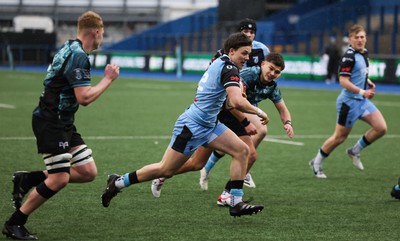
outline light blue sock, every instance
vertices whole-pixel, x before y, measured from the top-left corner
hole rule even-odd
[[[318,151],[316,156],[314,160],[314,165],[318,165],[317,166],[322,164],[323,160],[329,156],[330,155],[322,151],[321,147]]]
[[[234,196],[242,197],[244,194],[243,189],[231,189],[230,194]]]
[[[230,194],[232,195],[231,198],[231,202],[230,206],[234,207],[235,206],[239,203],[243,201],[242,198],[244,194],[243,189],[231,189]]]
[[[129,173],[126,173],[115,181],[115,184],[117,188],[121,189],[125,187],[127,187],[131,185],[129,178]]]
[[[208,174],[211,170],[221,157],[217,157],[214,153],[214,151],[209,158],[204,168],[205,168],[205,169]]]
[[[123,179],[125,188],[126,187],[127,187],[131,185],[129,178],[129,173],[125,173],[127,174],[124,174],[124,178]]]
[[[366,143],[364,137],[361,137],[357,142],[352,148],[353,153],[357,154],[361,152],[365,147],[369,145],[369,143]]]

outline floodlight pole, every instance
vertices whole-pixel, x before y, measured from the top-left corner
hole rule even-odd
[[[9,63],[10,69],[10,70],[14,70],[14,64],[13,57],[10,45],[8,43],[6,49]]]

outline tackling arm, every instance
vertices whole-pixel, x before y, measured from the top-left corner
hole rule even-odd
[[[257,129],[254,124],[249,121],[244,114],[244,113],[236,109],[232,109],[231,111],[230,109],[231,114],[239,121],[244,128],[247,134],[252,135],[258,134],[257,133]]]
[[[293,138],[294,134],[294,132],[291,121],[291,115],[288,109],[283,100],[282,101],[275,103],[275,107],[276,107],[280,115],[280,117],[287,135],[289,138]]]
[[[240,111],[245,113],[254,114],[260,117],[263,124],[267,124],[269,121],[267,114],[257,107],[252,106],[250,103],[247,99],[243,98],[241,89],[236,86],[231,86],[226,88],[226,91],[228,95],[227,100],[227,105]]]

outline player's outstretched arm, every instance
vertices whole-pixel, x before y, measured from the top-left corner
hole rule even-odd
[[[284,126],[284,130],[285,130],[287,135],[289,138],[293,138],[294,134],[294,130],[291,121],[291,115],[284,101],[279,101],[281,102],[275,103],[275,107],[276,107],[280,115],[281,120]]]

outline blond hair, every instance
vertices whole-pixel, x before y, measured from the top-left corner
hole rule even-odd
[[[100,29],[104,27],[103,22],[103,21],[100,15],[92,11],[88,11],[84,13],[78,18],[77,28],[78,26],[78,34],[84,33],[87,31],[85,30],[96,29]]]
[[[349,32],[349,37],[351,37],[353,35],[357,35],[358,33],[363,31],[364,33],[365,31],[365,30],[363,26],[359,24],[354,24],[356,25],[351,26],[348,32]]]

